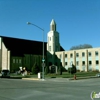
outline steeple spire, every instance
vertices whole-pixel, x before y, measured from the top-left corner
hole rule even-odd
[[[53,18],[50,24],[50,31],[56,31],[56,24]]]

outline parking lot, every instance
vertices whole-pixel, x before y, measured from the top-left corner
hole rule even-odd
[[[94,91],[98,93],[100,90],[100,79],[98,78],[87,79],[79,80],[67,80],[66,78],[50,79],[45,79],[44,81],[40,80],[30,80],[14,79],[7,79],[3,78],[5,79],[0,79],[0,100],[85,100],[91,100],[90,95],[92,91]]]

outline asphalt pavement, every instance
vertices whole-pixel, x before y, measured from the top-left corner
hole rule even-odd
[[[65,78],[59,78],[47,79],[43,80],[41,79],[37,80],[33,80],[17,79],[6,79],[2,78],[1,80],[0,78],[0,100],[85,100],[91,100],[90,95],[92,91],[99,92],[100,92],[100,78],[85,79],[81,80],[69,80]]]

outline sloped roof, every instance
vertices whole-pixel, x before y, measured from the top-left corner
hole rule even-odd
[[[42,55],[43,53],[43,48],[42,50],[43,44],[43,42],[39,41],[30,40],[15,38],[11,37],[1,36],[4,44],[5,44],[6,48],[11,51],[11,55],[14,56],[24,56],[22,55],[27,54]],[[47,42],[44,42],[44,55],[46,55]],[[61,46],[61,51],[65,51],[64,50]]]
[[[25,54],[31,54],[42,55],[43,51],[42,52],[43,42],[28,40],[23,39],[8,37],[2,36],[2,39],[7,49],[11,51],[11,55],[15,56],[19,55],[18,56]],[[46,56],[46,42],[44,42],[44,52]]]

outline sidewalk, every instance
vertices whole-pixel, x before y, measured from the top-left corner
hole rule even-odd
[[[44,81],[49,81],[60,82],[64,82],[74,80],[74,78],[47,78],[43,79],[35,78],[21,78],[24,80],[31,80]],[[77,76],[76,81],[78,80],[89,79],[94,78],[98,78],[100,77],[91,76],[89,77],[78,77]]]

